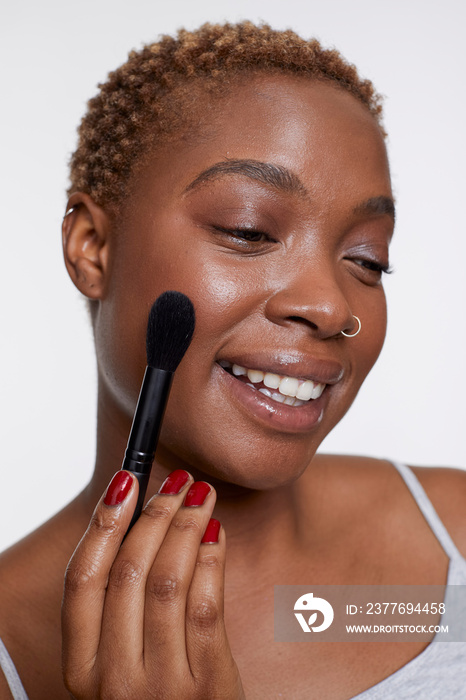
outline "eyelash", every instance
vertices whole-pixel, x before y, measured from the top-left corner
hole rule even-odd
[[[261,231],[254,229],[243,229],[237,228],[233,229],[229,229],[219,226],[213,226],[216,231],[230,235],[248,243],[275,242],[277,242],[269,236],[269,235]],[[246,237],[249,236],[256,236],[259,237],[255,239]]]
[[[250,243],[277,242],[267,234],[261,231],[252,228],[242,229],[240,228],[230,229],[219,226],[214,226],[214,229],[219,232],[227,234],[247,243]],[[390,274],[394,271],[389,264],[384,265],[371,260],[346,258],[352,260],[367,270],[382,274]],[[258,238],[248,238],[248,235],[252,237],[256,236]]]
[[[353,259],[358,264],[362,267],[375,272],[386,274],[393,274],[393,268],[389,264],[385,265],[376,262],[372,260],[358,259],[359,260]]]

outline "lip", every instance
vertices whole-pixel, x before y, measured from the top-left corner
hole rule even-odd
[[[294,352],[282,352],[278,354],[263,352],[252,355],[244,354],[218,358],[217,363],[223,360],[249,369],[283,375],[303,380],[311,380],[316,383],[333,385],[340,381],[344,374],[344,368],[340,363],[334,360],[313,358],[307,355]]]
[[[215,362],[214,369],[220,385],[220,391],[230,395],[233,401],[243,412],[245,411],[266,427],[288,433],[306,433],[317,427],[321,423],[325,408],[328,402],[331,390],[328,385],[318,399],[311,400],[302,406],[295,407],[281,404],[266,396],[257,390],[253,389],[223,369],[219,364]],[[296,373],[287,376],[303,377],[302,372]],[[280,373],[285,374],[285,367],[281,364]],[[269,371],[276,371],[278,366],[272,365],[274,369]],[[253,369],[260,366],[256,365],[248,368]],[[268,365],[261,365],[261,367],[271,366],[269,361]],[[286,367],[286,374],[290,368]]]

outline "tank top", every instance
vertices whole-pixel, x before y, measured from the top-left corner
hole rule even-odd
[[[450,700],[459,700],[466,697],[466,643],[445,642],[443,643],[431,643],[417,656],[397,671],[370,688],[355,696],[352,700]],[[440,519],[417,478],[410,468],[401,464],[393,463],[405,482],[424,517],[449,558],[447,585],[466,585],[466,561],[461,555]],[[0,667],[4,673],[12,693],[14,700],[29,700],[8,651],[0,638]]]

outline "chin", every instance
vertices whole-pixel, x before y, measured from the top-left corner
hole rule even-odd
[[[299,478],[309,465],[317,450],[318,444],[308,440],[290,445],[289,435],[280,439],[276,435],[274,440],[260,439],[243,435],[240,439],[232,441],[231,435],[223,440],[215,440],[213,435],[203,437],[202,441],[187,442],[186,437],[180,439],[180,435],[174,435],[162,428],[161,442],[157,454],[157,461],[168,469],[183,468],[192,473],[196,480],[207,480],[216,487],[226,483],[251,490],[267,490],[285,486]],[[205,453],[205,445],[209,443],[209,454]]]

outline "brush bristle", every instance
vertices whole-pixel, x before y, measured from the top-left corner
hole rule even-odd
[[[195,314],[193,305],[188,297],[178,291],[167,291],[160,295],[152,306],[149,315],[146,340],[147,364],[152,367],[174,372],[181,361],[191,341],[195,325]]]

